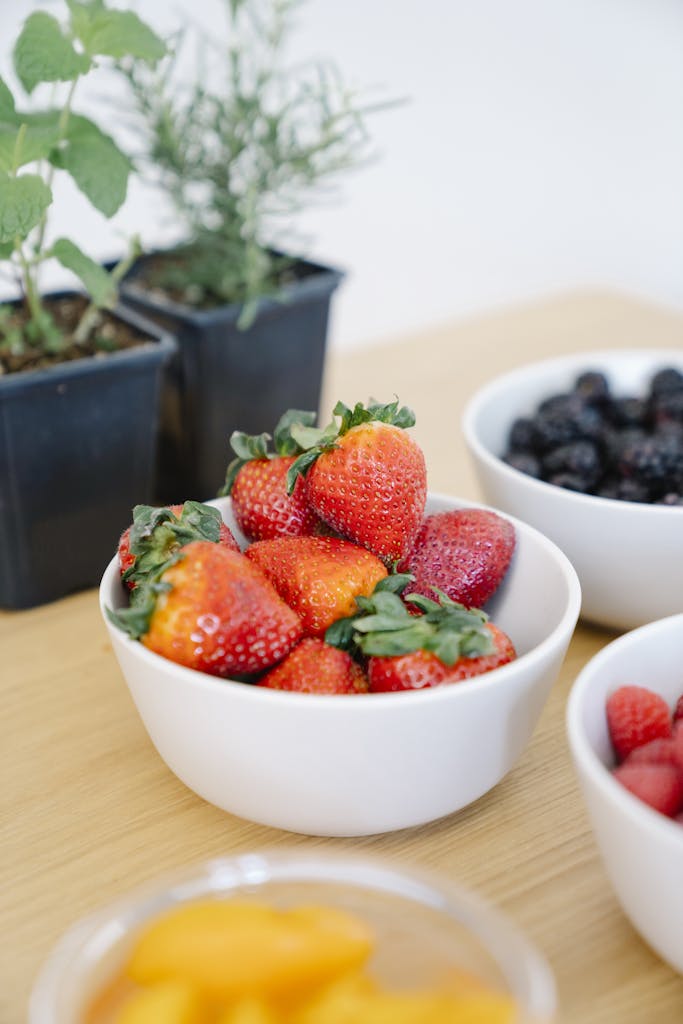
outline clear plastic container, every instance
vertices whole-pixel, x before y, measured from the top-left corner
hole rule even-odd
[[[77,923],[62,938],[44,964],[34,986],[29,1005],[29,1024],[83,1024],[85,1011],[94,998],[121,969],[137,931],[148,920],[178,903],[205,898],[253,898],[282,908],[312,902],[343,908],[364,918],[375,931],[377,942],[368,970],[388,988],[423,988],[439,982],[450,969],[470,972],[492,987],[513,997],[519,1009],[519,1024],[548,1024],[555,1019],[556,999],[553,977],[544,959],[508,920],[474,896],[438,877],[415,872],[378,860],[347,855],[278,850],[252,853],[205,862],[185,869],[138,890]]]

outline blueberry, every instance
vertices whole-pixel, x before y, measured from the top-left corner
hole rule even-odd
[[[650,423],[650,408],[647,399],[628,396],[614,399],[610,406],[610,417],[613,423],[619,427],[640,427],[644,428]]]
[[[649,486],[659,496],[670,488],[670,484],[683,479],[683,451],[678,438],[673,435],[663,433],[635,441],[622,449],[619,465],[620,471],[624,477],[640,481]]]
[[[683,389],[679,390],[663,391],[657,394],[653,395],[651,402],[651,415],[655,426],[668,421],[672,421],[678,423],[683,424]]]
[[[547,478],[547,482],[555,486],[581,493],[588,493],[588,488],[584,480],[577,475],[567,472],[561,472]]]
[[[620,481],[617,490],[617,499],[632,502],[649,503],[651,500],[651,494],[649,489],[646,484],[638,480],[625,478]]]
[[[541,464],[538,458],[530,452],[516,452],[512,451],[504,457],[504,461],[509,465],[517,470],[535,478],[540,478],[541,474]]]
[[[653,396],[672,393],[678,391],[683,391],[683,373],[675,367],[665,367],[656,372],[650,383],[650,392]]]
[[[520,417],[514,421],[510,430],[508,440],[508,450],[512,452],[532,452],[536,449],[537,439],[536,428],[533,419],[526,417]]]
[[[603,474],[602,460],[596,444],[587,440],[579,440],[557,447],[545,455],[542,461],[543,472],[546,479],[562,473],[567,473],[578,478],[582,481],[584,490],[588,490],[595,485]]]
[[[597,404],[603,404],[610,396],[610,391],[608,382],[604,373],[594,370],[590,370],[583,373],[578,376],[573,389],[587,402]]]

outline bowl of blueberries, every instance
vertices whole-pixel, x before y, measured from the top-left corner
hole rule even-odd
[[[554,541],[574,563],[582,588],[582,618],[620,632],[683,611],[683,348],[608,350],[562,356],[528,365],[490,381],[471,398],[463,413],[463,433],[485,500],[490,504],[530,524]]]

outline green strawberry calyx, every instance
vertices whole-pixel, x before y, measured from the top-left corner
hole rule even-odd
[[[178,516],[170,508],[139,505],[134,508],[129,541],[130,551],[135,557],[135,561],[122,576],[124,582],[136,584],[130,592],[129,607],[116,611],[106,608],[108,619],[133,638],[138,639],[148,631],[150,620],[160,594],[168,591],[172,587],[161,579],[165,571],[181,559],[183,547],[193,541],[200,540],[218,543],[222,518],[218,509],[196,501],[186,501]]]
[[[287,487],[290,494],[293,490],[299,475],[304,476],[322,453],[337,447],[337,441],[354,427],[370,422],[381,422],[404,429],[415,426],[415,413],[408,406],[400,406],[397,398],[393,403],[383,404],[371,401],[366,405],[358,402],[352,409],[339,400],[334,408],[332,421],[324,428],[305,427],[295,423],[290,430],[302,452],[290,468],[287,477]],[[335,417],[339,418],[339,423],[335,423]]]
[[[495,650],[494,640],[487,626],[488,616],[480,609],[472,609],[452,600],[437,588],[433,588],[438,599],[434,600],[418,594],[400,595],[412,577],[408,574],[397,573],[380,580],[371,596],[355,598],[359,610],[353,615],[333,623],[325,632],[325,641],[350,653],[368,656],[391,657],[423,650],[434,654],[446,665],[451,666],[462,657],[474,658],[490,654]],[[409,605],[418,610],[419,614],[411,612]]]
[[[234,431],[230,438],[230,445],[236,456],[229,464],[226,471],[225,483],[219,492],[219,496],[230,495],[238,474],[243,466],[254,460],[270,460],[278,457],[299,455],[303,450],[293,435],[293,428],[311,429],[317,417],[315,412],[292,409],[285,412],[278,421],[272,436],[268,433],[249,435],[241,431]],[[274,443],[274,451],[269,451],[269,443],[272,439]]]

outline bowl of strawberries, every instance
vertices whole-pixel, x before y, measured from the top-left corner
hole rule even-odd
[[[333,836],[373,834],[423,824],[460,810],[490,790],[511,770],[527,744],[563,660],[580,608],[580,589],[574,569],[559,549],[535,529],[494,510],[428,491],[424,455],[411,435],[412,412],[396,403],[336,407],[332,424],[317,429],[309,413],[286,412],[271,436],[232,436],[235,458],[227,470],[225,496],[205,504],[192,501],[166,509],[138,506],[99,587],[101,607],[123,675],[152,741],[172,771],[201,797],[237,816],[290,831]]]
[[[602,649],[582,670],[572,688],[567,709],[567,730],[574,763],[605,869],[623,910],[648,944],[675,969],[683,973],[683,771],[683,613],[655,621],[621,636]]]

